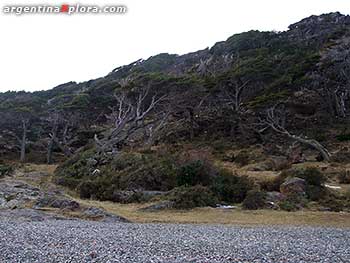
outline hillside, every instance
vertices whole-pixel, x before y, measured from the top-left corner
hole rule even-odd
[[[0,93],[0,158],[6,163],[15,161],[60,164],[55,176],[55,182],[78,193],[80,197],[119,202],[137,202],[162,201],[160,205],[166,208],[191,208],[197,206],[213,206],[217,203],[242,203],[248,209],[267,207],[276,209],[297,210],[307,206],[336,211],[350,209],[350,196],[330,190],[327,184],[350,184],[350,179],[347,164],[350,160],[349,140],[350,72],[350,17],[336,12],[307,18],[292,25],[284,32],[267,32],[251,31],[234,35],[210,48],[183,55],[161,54],[114,69],[104,77],[81,83],[69,82],[46,91]]]

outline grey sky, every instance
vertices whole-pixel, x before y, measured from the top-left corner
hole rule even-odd
[[[296,0],[292,1],[270,0],[247,0],[243,1],[227,0],[186,0],[167,1],[161,0],[92,0],[88,1],[80,0],[79,3],[104,5],[111,4],[125,4],[128,8],[128,13],[124,15],[27,15],[17,16],[0,14],[1,35],[0,48],[1,52],[0,67],[1,72],[0,85],[0,91],[15,90],[26,90],[30,91],[48,89],[65,82],[72,81],[80,82],[105,75],[116,67],[122,65],[163,52],[182,54],[211,46],[216,42],[225,40],[233,34],[253,29],[264,30],[286,30],[288,25],[311,15],[339,11],[344,14],[350,14],[350,3],[346,0]],[[1,3],[1,7],[6,4],[61,4],[62,2],[54,0],[47,1],[38,0],[14,1]],[[70,0],[63,2],[69,4],[75,4],[75,0]]]

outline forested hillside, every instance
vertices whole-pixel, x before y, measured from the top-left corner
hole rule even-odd
[[[56,173],[56,183],[76,190],[81,197],[122,202],[142,201],[166,193],[171,205],[179,208],[206,205],[214,205],[219,202],[236,203],[244,201],[247,208],[258,208],[266,205],[266,193],[277,192],[289,198],[280,197],[281,207],[292,210],[303,206],[305,200],[320,201],[325,207],[330,207],[329,200],[336,202],[343,209],[345,197],[338,197],[328,191],[324,186],[327,175],[314,168],[299,170],[289,170],[293,165],[307,162],[344,163],[350,160],[349,140],[350,96],[350,17],[336,12],[319,16],[312,16],[292,25],[284,32],[268,32],[252,31],[233,35],[225,41],[216,43],[213,47],[185,55],[161,54],[114,69],[105,77],[81,83],[70,82],[46,91],[32,92],[8,92],[0,94],[0,159],[12,161],[61,164]],[[269,181],[239,175],[239,170],[244,168],[248,171],[282,171],[279,176]],[[289,195],[290,188],[283,189],[286,178],[299,178],[306,196]],[[340,175],[344,182],[350,181],[346,168]]]

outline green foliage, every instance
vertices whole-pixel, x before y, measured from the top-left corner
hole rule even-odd
[[[252,180],[247,177],[242,177],[234,175],[230,172],[226,170],[222,170],[218,176],[214,180],[212,187],[213,192],[217,195],[220,200],[225,201],[231,203],[239,203],[243,201],[246,197],[248,191],[252,189],[254,185]]]
[[[59,166],[55,173],[57,177],[66,178],[71,178],[76,180],[80,179],[80,180],[85,177],[91,175],[92,170],[91,172],[92,167],[90,167],[89,163],[89,159],[93,157],[95,152],[94,153],[94,149],[91,149],[77,154],[72,157]],[[58,181],[63,183],[67,181],[67,182],[71,183],[69,179],[68,180],[58,180]],[[71,186],[76,186],[74,182]]]
[[[208,183],[204,181],[207,181],[211,179],[207,177],[209,176],[208,175],[204,169],[204,165],[202,160],[195,160],[197,161],[192,161],[180,167],[180,168],[177,175],[177,185],[180,186],[184,186],[182,185],[189,186],[193,186],[197,184],[204,183]]]
[[[266,193],[258,190],[250,190],[247,194],[247,195],[242,204],[242,206],[244,209],[255,210],[264,208],[266,204],[265,202],[266,200]]]
[[[350,141],[350,134],[348,133],[344,134],[341,134],[336,136],[336,139],[341,142]]]
[[[286,211],[290,212],[299,210],[299,208],[295,203],[288,200],[284,200],[279,203],[279,205],[280,209]]]
[[[295,211],[301,209],[301,208],[306,206],[307,202],[307,200],[303,197],[297,194],[290,194],[284,199],[278,203],[279,206],[281,210],[290,211]]]
[[[73,178],[66,176],[68,177],[56,177],[54,180],[55,183],[62,186],[67,187],[71,189],[75,190],[80,183],[81,183],[81,179],[77,179]]]
[[[307,185],[306,192],[308,199],[312,201],[319,201],[323,199],[328,196],[328,191],[326,187],[313,185]]]
[[[317,186],[321,186],[326,182],[326,178],[318,169],[313,167],[309,167],[304,170],[298,170],[296,177],[298,177],[306,180],[307,184],[310,185]]]
[[[250,159],[250,155],[248,151],[247,150],[243,150],[241,151],[235,156],[234,161],[236,163],[240,165],[240,166],[244,166],[248,164],[249,164]]]
[[[153,56],[146,60],[142,65],[142,69],[148,72],[152,72],[161,71],[165,68],[173,64],[174,63],[177,56],[177,55],[165,53],[164,53]]]
[[[6,176],[10,175],[12,174],[14,170],[12,166],[3,164],[0,164],[0,178]]]
[[[252,30],[252,31],[245,32],[240,34],[236,34],[227,39],[227,41],[218,43],[211,48],[210,52],[216,55],[221,55],[226,52],[235,53],[240,53],[245,56],[245,52],[259,48],[266,45],[276,34],[272,32],[261,32]]]
[[[91,181],[83,181],[85,182],[81,182],[77,187],[79,192],[80,198],[84,198],[87,199],[92,197],[96,194],[94,193],[98,193],[98,190],[97,185],[95,182]]]
[[[287,99],[290,94],[287,90],[283,90],[285,91],[282,91],[274,93],[264,94],[256,97],[252,100],[249,102],[249,106],[252,107],[257,107],[265,105],[270,103],[274,103],[277,101]]]
[[[174,201],[174,208],[181,209],[191,209],[197,207],[214,206],[216,205],[218,201],[212,191],[211,191],[206,187],[199,185],[195,185],[197,186],[187,187],[183,187],[177,188],[173,190],[173,196],[172,200]]]
[[[280,181],[288,177],[296,177],[304,179],[308,185],[318,186],[322,186],[326,181],[327,178],[324,175],[320,170],[314,167],[307,167],[309,168],[301,169],[291,169],[283,171],[280,175]]]

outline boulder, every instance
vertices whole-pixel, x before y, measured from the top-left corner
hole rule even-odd
[[[47,195],[40,198],[36,201],[35,208],[49,207],[62,209],[69,210],[76,210],[80,209],[80,204],[77,202],[73,200],[58,196],[51,195]]]
[[[65,199],[56,199],[51,203],[51,207],[56,208],[68,210],[76,210],[80,209],[80,204],[77,202],[73,200]]]
[[[280,187],[280,192],[285,195],[291,195],[304,196],[306,193],[306,181],[303,179],[297,177],[293,177],[291,178],[287,178],[284,182]]]
[[[172,201],[170,201],[166,200],[168,201],[163,201],[146,207],[139,210],[143,211],[152,212],[153,212],[161,210],[169,209],[173,208],[175,203]]]
[[[131,222],[125,218],[122,217],[111,213],[109,213],[103,209],[94,207],[89,207],[83,211],[83,218],[90,220],[101,221],[99,222],[118,223],[126,223]]]

